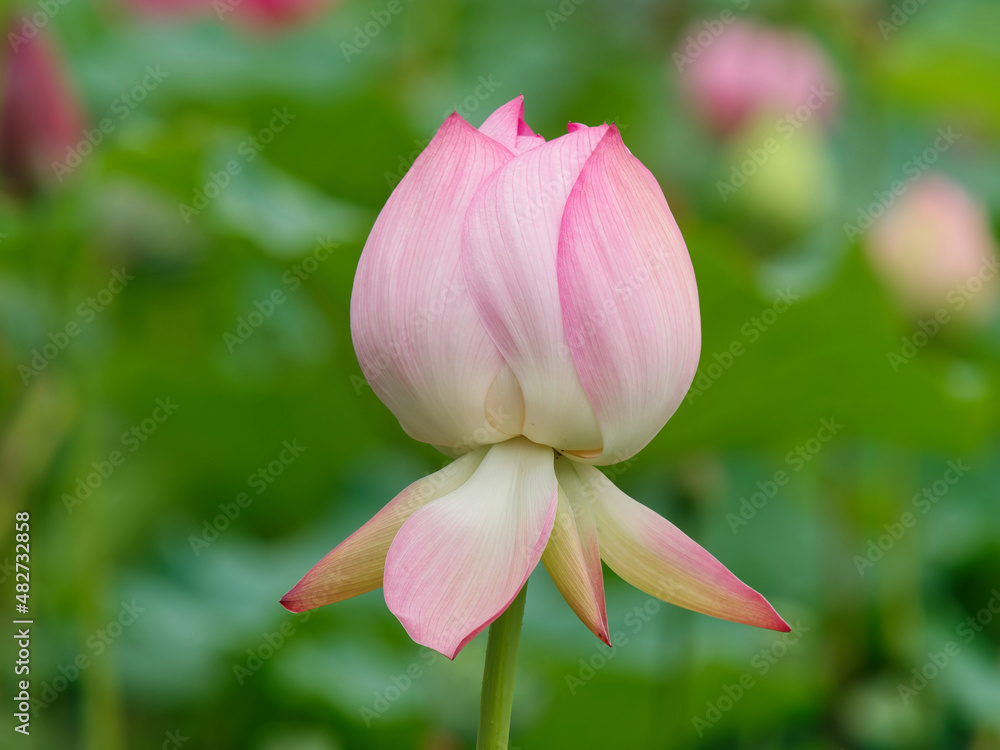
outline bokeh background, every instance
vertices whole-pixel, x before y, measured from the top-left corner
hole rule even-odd
[[[456,109],[473,124],[521,92],[532,128],[551,140],[571,121],[618,123],[628,146],[656,174],[688,243],[701,293],[704,340],[697,386],[661,434],[632,462],[608,470],[623,489],[675,522],[773,603],[795,628],[791,637],[739,626],[660,604],[606,572],[609,622],[628,642],[609,651],[577,620],[540,567],[529,586],[511,744],[520,748],[1000,748],[1000,442],[1000,333],[993,263],[1000,194],[1000,6],[991,0],[656,2],[645,0],[208,2],[51,0],[4,6],[0,166],[0,556],[4,619],[14,613],[14,512],[31,511],[32,690],[37,702],[29,739],[13,733],[9,699],[3,713],[3,747],[106,749],[161,748],[284,750],[473,747],[485,634],[451,662],[411,643],[377,592],[299,617],[285,612],[277,600],[310,566],[411,481],[442,465],[443,456],[409,439],[363,381],[348,335],[353,272],[368,230],[388,195],[447,114]],[[13,696],[13,648],[4,640],[3,697]]]

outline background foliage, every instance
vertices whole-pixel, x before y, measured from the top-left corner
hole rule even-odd
[[[988,609],[1000,607],[1000,527],[997,523],[1000,324],[950,324],[895,371],[887,357],[918,329],[842,228],[949,125],[963,135],[933,168],[960,180],[996,214],[1000,204],[1000,101],[996,80],[1000,7],[990,0],[919,4],[888,36],[879,27],[895,6],[866,0],[729,3],[575,0],[409,2],[361,46],[356,37],[386,3],[348,1],[290,29],[262,30],[235,17],[146,19],[119,3],[70,0],[48,23],[92,124],[110,116],[116,125],[64,181],[29,198],[0,198],[1,562],[13,559],[13,511],[32,512],[33,690],[52,690],[26,740],[4,728],[4,746],[113,750],[148,747],[291,749],[472,747],[485,637],[450,662],[412,644],[377,592],[300,617],[284,612],[277,601],[306,569],[408,483],[441,464],[440,454],[408,439],[363,381],[350,342],[348,312],[353,272],[368,230],[395,183],[452,108],[478,126],[492,109],[523,92],[531,127],[552,139],[567,122],[617,121],[630,148],[657,175],[688,242],[699,282],[704,329],[703,372],[736,340],[747,345],[635,460],[612,471],[619,486],[677,523],[774,604],[797,629],[790,639],[653,603],[607,571],[608,619],[628,642],[609,653],[574,617],[541,568],[531,579],[511,743],[521,748],[1000,748],[1000,623]],[[766,172],[725,201],[717,189],[745,147],[719,141],[697,122],[681,94],[673,52],[691,24],[727,11],[806,30],[833,58],[844,87],[839,115],[828,134],[795,136]],[[37,375],[21,376],[25,364],[122,269],[134,278]],[[870,550],[947,470],[949,460],[971,467],[878,556]],[[799,298],[752,342],[743,329],[786,289]],[[226,339],[275,289],[285,298],[243,342]],[[147,65],[167,74],[122,120],[114,104],[148,75]],[[83,499],[77,484],[117,449],[126,460]],[[913,677],[951,641],[960,648],[921,690]],[[260,150],[247,141],[272,124],[274,110],[288,112],[288,123]],[[757,508],[745,504],[781,470],[790,480]],[[178,405],[174,414],[146,430],[158,399]],[[234,159],[241,168],[219,191],[208,188]],[[328,259],[303,266],[321,242],[338,244]],[[286,441],[305,447],[289,465],[276,464]],[[194,214],[182,210],[210,190],[219,194]],[[841,425],[829,441],[818,440],[823,419]],[[966,642],[961,626],[979,612],[981,625]],[[143,438],[133,451],[123,437],[135,424]],[[14,588],[5,566],[4,609]],[[4,656],[4,695],[14,685]]]

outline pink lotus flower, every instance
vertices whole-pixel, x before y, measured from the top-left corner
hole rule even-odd
[[[685,245],[656,180],[626,148],[615,126],[570,125],[568,134],[547,143],[525,124],[520,96],[494,112],[478,131],[456,113],[449,117],[392,194],[376,222],[361,257],[355,281],[351,313],[354,344],[366,378],[409,435],[460,457],[442,470],[411,485],[319,563],[281,601],[288,609],[299,612],[384,587],[386,603],[414,639],[450,657],[507,609],[540,559],[579,618],[605,643],[609,642],[601,559],[632,585],[664,600],[717,617],[787,631],[788,626],[761,597],[672,524],[616,489],[595,466],[617,463],[635,454],[654,437],[679,405],[694,376],[701,345],[697,287]]]
[[[697,113],[710,127],[723,133],[739,130],[761,116],[793,117],[797,123],[812,120],[827,122],[834,112],[839,85],[826,54],[812,39],[799,32],[770,28],[747,21],[733,20],[730,15],[728,23],[718,20],[692,25],[682,38],[673,58],[682,75],[683,90]]]
[[[986,207],[960,185],[943,175],[932,174],[923,177],[898,198],[874,224],[866,237],[865,248],[872,264],[910,311],[918,314],[932,312],[942,308],[974,317],[988,314],[997,302],[1000,257]]]
[[[22,32],[23,20],[18,16],[11,20],[4,35],[6,43],[0,66],[2,77],[0,84],[0,172],[16,193],[27,195],[56,176],[51,164],[64,159],[67,149],[78,145],[85,127],[85,116],[76,95],[67,80],[59,56],[42,31],[30,37]]]

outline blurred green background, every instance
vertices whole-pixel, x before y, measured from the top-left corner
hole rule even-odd
[[[628,641],[611,652],[570,611],[540,566],[529,587],[511,738],[518,748],[1000,748],[1000,523],[1000,323],[997,316],[950,322],[898,367],[890,360],[926,319],[904,307],[844,227],[948,126],[963,136],[932,168],[962,184],[996,217],[1000,208],[1000,7],[994,2],[659,2],[640,0],[510,0],[504,3],[408,0],[355,53],[346,48],[389,3],[345,1],[278,29],[216,13],[148,16],[120,3],[71,0],[47,15],[45,27],[92,127],[107,116],[115,125],[65,179],[0,197],[0,556],[4,619],[13,611],[14,512],[31,512],[32,691],[39,700],[28,739],[16,734],[7,700],[2,745],[11,748],[333,750],[341,748],[463,749],[474,744],[485,634],[451,662],[411,643],[377,592],[297,617],[277,602],[308,568],[410,482],[440,466],[444,457],[408,438],[362,380],[348,331],[353,272],[369,228],[402,173],[453,108],[478,126],[494,108],[523,92],[529,125],[550,140],[572,122],[618,122],[628,147],[656,174],[685,236],[698,278],[703,320],[702,385],[637,459],[609,471],[624,490],[672,520],[773,603],[796,629],[787,638],[660,604],[606,572],[609,622]],[[716,135],[692,114],[672,54],[698,24],[726,13],[804,31],[828,54],[840,84],[838,109],[828,125],[797,134],[734,197],[722,201],[717,184],[767,132]],[[746,332],[783,291],[798,298],[753,337]],[[80,332],[37,368],[32,358],[73,320]],[[284,297],[247,337],[238,328],[276,289]],[[122,119],[122,98],[151,73],[161,73]],[[10,639],[0,669],[5,698],[15,694]],[[771,496],[753,496],[780,472],[789,480]],[[902,22],[887,35],[879,24],[904,5]],[[745,353],[709,372],[735,341]],[[29,3],[7,13],[14,21],[41,8]]]

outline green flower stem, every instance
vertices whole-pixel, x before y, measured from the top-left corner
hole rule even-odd
[[[477,750],[508,750],[509,734],[517,657],[526,596],[527,582],[504,613],[490,625],[481,697]]]

